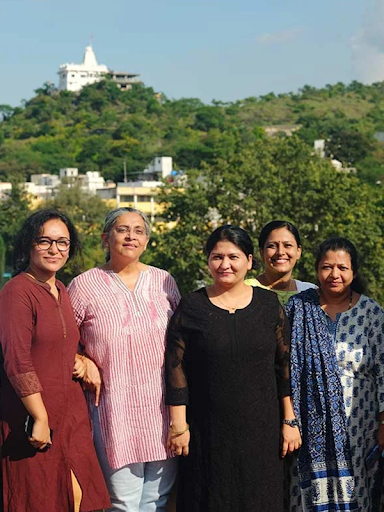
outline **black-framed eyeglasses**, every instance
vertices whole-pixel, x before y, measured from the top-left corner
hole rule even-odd
[[[57,248],[60,252],[64,252],[70,249],[70,240],[66,238],[62,238],[55,240],[56,239],[44,238],[36,238],[35,241],[36,247],[40,250],[49,250],[52,246],[55,241]]]

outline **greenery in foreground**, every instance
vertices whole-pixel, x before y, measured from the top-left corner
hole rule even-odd
[[[297,269],[297,277],[314,282],[313,251],[324,238],[336,234],[348,237],[358,246],[363,272],[368,280],[371,296],[384,303],[383,220],[383,188],[374,184],[383,173],[382,145],[373,137],[373,133],[384,130],[384,84],[369,86],[354,83],[347,87],[340,83],[321,90],[305,87],[298,95],[269,95],[228,104],[205,105],[196,99],[157,100],[150,88],[141,87],[122,94],[112,83],[104,82],[86,88],[77,97],[71,93],[51,94],[49,90],[42,90],[22,108],[10,110],[3,106],[4,121],[0,125],[0,179],[22,180],[33,172],[53,172],[64,166],[78,166],[81,172],[99,169],[105,177],[120,180],[123,159],[131,172],[140,172],[155,155],[173,155],[176,168],[187,169],[179,185],[165,184],[159,196],[165,208],[164,219],[173,223],[172,230],[164,223],[157,225],[144,260],[171,271],[184,293],[196,287],[197,282],[209,279],[202,247],[213,226],[228,223],[239,224],[249,231],[255,243],[261,226],[272,219],[281,218],[291,220],[299,227],[303,237],[304,252]],[[54,202],[41,206],[53,206],[67,212],[79,228],[84,244],[84,258],[68,266],[61,277],[67,282],[79,272],[102,262],[104,258],[100,245],[100,232],[107,206],[96,197],[84,195],[77,189],[63,189]],[[30,210],[28,201],[16,186],[10,199],[0,203],[0,231],[5,247],[6,265],[10,267],[13,235]],[[312,141],[322,137],[327,139],[327,153],[358,169],[357,176],[336,172],[327,161],[313,155]],[[265,137],[263,125],[302,124],[294,136]]]

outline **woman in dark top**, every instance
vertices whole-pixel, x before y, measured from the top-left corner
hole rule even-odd
[[[283,512],[283,473],[281,458],[299,447],[301,441],[290,399],[289,354],[289,326],[275,293],[246,285],[243,280],[253,261],[253,245],[247,233],[238,227],[222,226],[211,235],[206,245],[209,269],[213,278],[213,284],[188,295],[182,300],[170,322],[166,356],[167,402],[171,407],[172,424],[169,435],[169,445],[176,454],[185,456],[180,461],[180,475],[177,510],[181,512],[245,512],[264,511]],[[280,404],[284,422],[282,426],[280,414]]]
[[[80,382],[73,380],[72,375],[79,338],[79,334],[65,286],[55,278],[56,273],[77,250],[78,241],[75,229],[66,217],[54,210],[43,210],[32,215],[25,222],[15,242],[15,267],[18,275],[5,285],[0,293],[0,339],[1,345],[0,362],[0,411],[1,417],[0,434],[4,503],[4,510],[8,512],[53,512],[92,511],[110,506],[108,494],[92,443],[87,409]],[[24,426],[28,416],[34,421],[30,431],[26,432]]]

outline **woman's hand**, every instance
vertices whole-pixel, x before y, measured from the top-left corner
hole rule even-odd
[[[32,433],[32,437],[28,437],[29,441],[34,448],[38,450],[43,450],[52,444],[52,441],[50,435],[50,430],[48,420],[47,418],[43,420],[39,419],[35,419],[33,426]]]
[[[296,450],[300,448],[302,443],[300,431],[298,427],[292,427],[286,424],[282,424],[282,452],[281,454],[282,458]]]
[[[98,406],[100,397],[101,387],[102,381],[99,369],[93,361],[87,357],[76,354],[75,362],[74,364],[73,375],[77,378],[81,378],[83,383],[83,389],[91,390],[95,390],[95,405]]]
[[[175,426],[170,427],[168,436],[167,447],[169,449],[175,454],[179,456],[181,455],[186,456],[189,454],[189,448],[190,434],[187,423],[183,428],[177,429],[173,427]],[[182,434],[178,434],[177,432],[183,432]]]
[[[83,379],[86,373],[86,365],[84,361],[85,357],[78,354],[76,354],[75,359],[73,370],[73,377],[77,379]]]

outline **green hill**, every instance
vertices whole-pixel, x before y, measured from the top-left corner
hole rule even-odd
[[[174,168],[200,168],[204,161],[209,164],[220,158],[227,159],[235,154],[239,145],[251,143],[265,136],[263,127],[274,127],[277,134],[283,136],[287,127],[294,127],[301,138],[311,145],[316,138],[323,138],[327,140],[326,153],[347,165],[356,167],[361,178],[374,184],[384,173],[384,147],[373,135],[384,130],[384,82],[366,86],[354,81],[348,87],[341,83],[320,89],[305,86],[297,93],[253,97],[229,103],[214,101],[209,106],[196,99],[171,100],[155,93],[152,88],[139,85],[127,92],[122,92],[111,82],[103,81],[83,89],[80,93],[58,92],[47,84],[36,91],[36,96],[14,109],[6,105],[0,105],[0,113],[3,119],[0,123],[0,181],[27,179],[30,174],[44,172],[57,173],[61,167],[79,167],[81,172],[98,170],[107,179],[122,180],[124,159],[130,174],[139,173],[156,154],[168,155],[174,157]]]

